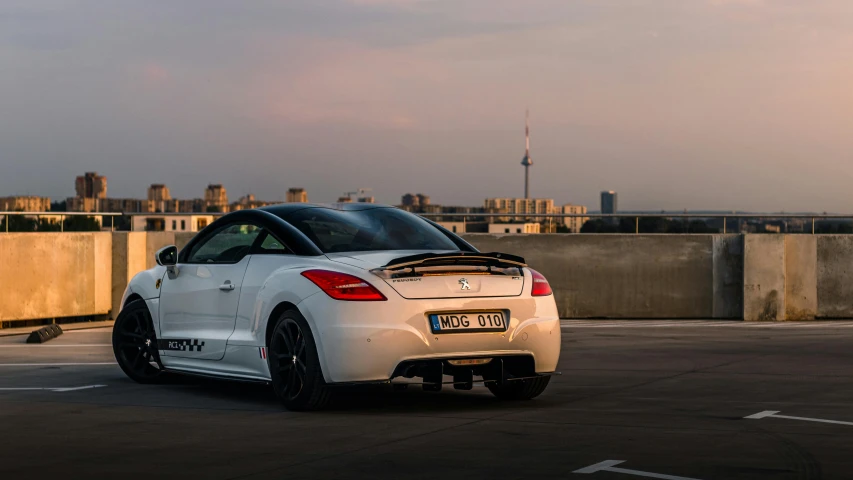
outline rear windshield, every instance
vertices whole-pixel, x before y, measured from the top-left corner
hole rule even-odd
[[[343,211],[321,208],[307,208],[288,214],[285,219],[308,237],[325,253],[364,251],[403,250],[459,250],[457,246],[439,230],[418,216],[393,208],[377,208],[358,211]]]

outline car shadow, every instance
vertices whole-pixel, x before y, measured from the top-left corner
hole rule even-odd
[[[403,389],[386,384],[380,385],[340,386],[332,387],[330,402],[322,411],[327,412],[354,413],[405,413],[409,414],[454,413],[486,412],[499,410],[504,411],[531,406],[531,402],[510,402],[497,400],[486,388],[477,387],[469,391],[456,390],[451,386],[445,386],[440,393],[424,391],[420,385],[410,385]],[[239,382],[182,375],[170,375],[160,384],[177,387],[192,387],[181,390],[186,394],[203,396],[207,398],[264,408],[284,408],[276,399],[271,386],[261,383]]]
[[[486,389],[478,388],[468,391],[459,391],[450,386],[443,388],[441,392],[424,391],[420,385],[410,385],[406,390],[397,390],[389,385],[377,386],[341,387],[334,390],[328,411],[369,413],[373,412],[426,413],[468,413],[475,411],[505,410],[519,405],[512,402],[504,402],[497,399]]]

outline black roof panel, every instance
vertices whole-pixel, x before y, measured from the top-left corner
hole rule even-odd
[[[307,203],[288,203],[276,204],[258,208],[280,217],[283,217],[293,212],[310,208],[319,208],[343,211],[359,211],[380,208],[396,208],[388,205],[369,203],[362,203],[354,202],[350,203],[317,204]]]

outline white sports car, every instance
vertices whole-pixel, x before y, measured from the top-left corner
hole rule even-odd
[[[549,283],[542,275],[526,266],[522,258],[502,253],[480,253],[467,242],[433,222],[392,207],[370,204],[335,205],[286,204],[226,214],[197,234],[180,252],[173,245],[156,252],[158,266],[135,275],[126,289],[113,334],[113,349],[120,367],[131,378],[142,383],[154,382],[164,371],[271,383],[277,396],[289,410],[320,409],[334,386],[367,383],[400,383],[418,376],[425,390],[440,390],[443,383],[470,390],[476,375],[500,399],[531,399],[544,391],[559,362],[561,330],[556,306]]]

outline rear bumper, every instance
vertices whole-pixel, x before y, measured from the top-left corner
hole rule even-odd
[[[308,321],[314,335],[325,379],[329,383],[344,383],[386,381],[393,377],[398,366],[407,361],[469,357],[532,356],[535,373],[550,373],[556,370],[560,352],[560,325],[553,296],[543,297],[514,297],[418,300],[407,300],[396,296],[384,302],[353,302],[335,301],[322,293],[306,299],[297,306]],[[509,327],[507,332],[431,334],[426,313],[443,312],[454,312],[486,309],[505,309],[510,311]]]

